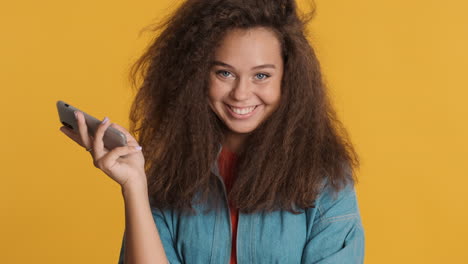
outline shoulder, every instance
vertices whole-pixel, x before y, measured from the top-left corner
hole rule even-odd
[[[339,190],[334,190],[330,185],[325,184],[318,196],[315,203],[315,218],[314,220],[315,224],[322,223],[328,223],[355,219],[360,221],[360,215],[357,196],[354,183],[349,183]]]
[[[352,183],[348,183],[340,189],[336,190],[330,186],[326,185],[319,194],[317,198],[317,203],[323,209],[335,206],[344,206],[350,211],[356,211],[357,207],[356,200],[357,202],[357,197],[355,189],[355,185]]]

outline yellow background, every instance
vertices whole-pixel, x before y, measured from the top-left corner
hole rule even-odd
[[[468,233],[468,171],[467,164],[468,104],[467,79],[468,57],[468,5],[466,1],[400,0],[386,1],[364,0],[347,1],[316,0],[317,13],[310,26],[312,40],[322,64],[325,78],[340,116],[350,133],[362,160],[357,190],[366,236],[366,263],[468,263],[467,237]],[[93,166],[89,155],[58,131],[59,124],[55,106],[56,100],[64,100],[100,118],[108,115],[112,121],[126,126],[129,106],[133,95],[126,77],[129,67],[148,42],[149,34],[138,35],[139,31],[176,5],[171,1],[60,1],[56,0],[30,1],[3,1],[0,8],[0,99],[1,123],[0,247],[1,263],[117,263],[124,226],[123,202],[119,186]]]

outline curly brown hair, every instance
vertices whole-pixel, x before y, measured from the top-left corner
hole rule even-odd
[[[196,202],[195,197],[200,197],[200,201],[205,201],[211,191],[214,177],[210,171],[216,159],[226,128],[207,103],[209,79],[215,48],[230,29],[241,28],[265,27],[273,31],[281,43],[284,68],[281,90],[281,99],[278,109],[254,131],[247,138],[244,147],[239,154],[236,170],[238,175],[228,198],[233,201],[239,210],[246,213],[260,211],[285,210],[296,212],[295,208],[311,208],[325,181],[337,192],[347,184],[356,182],[355,171],[359,166],[359,159],[345,129],[334,111],[321,75],[320,64],[306,36],[306,26],[312,16],[299,16],[296,3],[292,0],[187,0],[181,4],[174,13],[154,28],[156,37],[146,51],[133,66],[131,73],[136,85],[139,89],[131,108],[130,119],[130,129],[143,147],[148,184],[148,193],[157,208],[188,209]]]

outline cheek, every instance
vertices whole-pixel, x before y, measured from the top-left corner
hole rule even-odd
[[[270,86],[269,89],[263,91],[262,95],[261,95],[263,100],[266,104],[273,105],[275,105],[279,103],[281,95],[281,88],[279,84],[277,85]]]
[[[218,84],[217,86],[216,83],[211,81],[208,90],[208,103],[211,109],[215,112],[217,112],[215,108],[215,106],[219,104],[220,101],[222,101],[222,97],[221,90]]]
[[[217,87],[216,82],[210,74],[210,76],[208,90],[208,96],[210,101],[213,101],[216,96]]]
[[[211,79],[210,81],[209,88],[208,92],[209,100],[214,103],[214,102],[222,100],[222,99],[225,94],[226,87],[220,82],[219,81],[215,79]]]

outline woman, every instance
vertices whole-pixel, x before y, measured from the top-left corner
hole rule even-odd
[[[331,106],[321,77],[319,63],[304,33],[308,19],[299,20],[294,0],[188,0],[163,24],[157,28],[159,35],[138,62],[132,73],[143,80],[131,109],[131,131],[136,134],[142,150],[134,137],[123,128],[104,119],[93,139],[87,134],[83,114],[76,113],[81,133],[77,136],[65,128],[61,130],[91,152],[95,165],[120,184],[125,203],[126,226],[119,263],[184,263],[362,263],[364,255],[364,234],[354,188],[354,171],[360,163],[346,133]],[[103,148],[102,138],[104,131],[111,125],[127,134],[128,146],[109,151]]]

